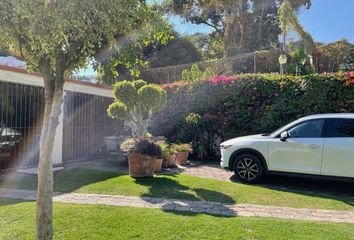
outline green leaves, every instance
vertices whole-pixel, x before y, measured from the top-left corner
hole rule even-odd
[[[113,118],[126,119],[128,118],[128,111],[127,107],[123,102],[117,101],[113,103],[112,103],[107,110],[108,115]]]
[[[104,0],[99,1],[93,0],[88,0],[82,1],[76,0],[70,1],[64,0],[60,0],[46,4],[41,1],[2,0],[0,6],[0,40],[4,42],[13,52],[23,54],[24,59],[29,67],[37,71],[42,58],[50,59],[51,69],[55,74],[57,62],[62,61],[65,63],[64,69],[68,75],[75,69],[84,65],[87,59],[91,57],[114,41],[116,37],[125,35],[141,24],[141,9],[145,7],[140,0],[116,0],[118,1]]]
[[[107,111],[109,116],[127,121],[127,126],[129,126],[132,131],[132,135],[135,137],[146,137],[147,129],[151,121],[153,114],[161,110],[166,103],[166,92],[156,84],[146,84],[146,82],[142,80],[137,80],[132,82],[126,81],[115,83],[113,91],[116,101],[110,105]]]
[[[161,110],[164,106],[166,103],[167,98],[166,93],[162,88],[157,85],[153,84],[149,84],[142,87],[138,90],[138,94],[139,100],[141,104],[145,109],[148,113],[149,111],[153,112],[157,112]]]

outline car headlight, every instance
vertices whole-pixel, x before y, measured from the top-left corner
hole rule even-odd
[[[231,147],[232,145],[221,144],[220,147],[222,149],[227,149]]]

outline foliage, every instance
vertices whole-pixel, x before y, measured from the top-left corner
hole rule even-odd
[[[205,71],[200,70],[198,64],[194,64],[190,67],[192,68],[189,70],[186,69],[182,71],[182,80],[192,83],[208,78],[214,76],[215,74],[208,66],[205,70]]]
[[[176,153],[175,151],[169,144],[163,143],[164,144],[160,144],[161,150],[161,154],[163,159],[167,159],[170,156]]]
[[[197,49],[200,49],[202,56],[204,60],[217,59],[218,59],[222,58],[223,54],[223,34],[218,31],[216,31],[209,34],[200,33],[196,33],[189,36],[188,37],[193,44],[194,44]]]
[[[191,145],[186,143],[180,144],[176,144],[178,143],[174,144],[171,147],[174,151],[178,153],[179,152],[190,152],[191,150]]]
[[[160,158],[161,156],[161,146],[152,141],[146,139],[140,138],[133,138],[135,139],[130,139],[124,142],[120,147],[129,153],[135,153],[152,156],[152,157],[156,157]]]
[[[116,100],[109,107],[107,111],[109,116],[127,121],[126,124],[131,128],[133,137],[141,137],[146,138],[147,134],[147,127],[149,126],[152,116],[163,108],[166,102],[166,91],[154,84],[148,84],[142,80],[137,80],[130,82],[125,80],[121,82],[116,83],[113,88],[113,94]]]
[[[249,1],[243,0],[198,0],[194,1],[184,0],[165,0],[165,8],[167,12],[178,15],[187,21],[196,24],[203,24],[213,28],[213,34],[217,34],[223,38],[223,45],[224,57],[230,57],[242,53],[271,48],[274,44],[278,43],[278,36],[280,32],[278,14],[278,10],[283,0],[253,0]],[[291,5],[296,12],[303,6],[309,8],[311,5],[311,0],[292,0]]]
[[[150,68],[157,68],[169,66],[172,66],[197,62],[202,60],[202,56],[200,51],[191,41],[188,37],[182,37],[178,34],[174,32],[174,39],[169,41],[166,45],[162,46],[156,50],[156,54],[150,58]]]
[[[133,147],[135,143],[135,139],[134,138],[131,138],[124,140],[120,146],[120,149],[125,152],[129,152]]]
[[[318,51],[316,55],[316,67],[319,72],[336,72],[340,70],[354,70],[354,45],[349,42],[345,38],[336,42],[319,46]]]
[[[148,19],[147,23],[143,25],[139,31],[130,32],[129,36],[123,36],[123,38],[119,40],[119,45],[112,49],[107,56],[101,57],[96,57],[97,63],[95,67],[97,68],[100,76],[99,81],[106,84],[114,84],[121,73],[129,72],[129,74],[135,78],[140,76],[141,69],[148,67],[150,59],[154,58],[158,49],[168,44],[169,41],[175,38],[174,34],[172,30],[172,26],[155,11],[151,7],[147,7],[146,14]]]
[[[304,30],[304,29],[299,22],[296,15],[296,11],[293,6],[291,1],[287,0],[284,0],[280,7],[278,12],[279,16],[279,18],[280,26],[284,35],[285,36],[289,31],[294,30],[302,37],[305,42],[305,44],[304,51],[306,55],[313,55],[316,51],[316,47],[314,42],[310,34]]]
[[[210,133],[204,138],[198,140],[210,154],[218,154],[218,148],[216,142],[234,137],[272,131],[285,124],[300,117],[312,114],[334,112],[354,112],[354,84],[346,84],[346,77],[333,74],[298,76],[283,76],[271,74],[241,74],[230,77],[219,76],[192,84],[182,82],[164,85],[168,95],[168,101],[163,111],[155,116],[152,131],[158,135],[164,135],[172,141],[179,141],[183,142],[194,141],[196,133],[192,131],[185,119],[191,112],[202,116],[203,129]]]
[[[299,75],[304,75],[313,74],[314,72],[314,67],[311,65],[310,60],[311,56],[305,54],[305,52],[303,48],[298,48],[294,51],[290,52],[291,57],[288,64],[286,64],[286,71],[288,74]]]

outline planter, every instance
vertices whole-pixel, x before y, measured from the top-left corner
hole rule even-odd
[[[168,167],[172,167],[176,165],[176,156],[174,153],[172,156],[171,154],[167,160],[168,160]]]
[[[154,172],[154,168],[156,160],[156,159],[157,158],[146,155],[134,153],[129,153],[128,156],[129,172],[130,176],[134,178],[145,177],[152,177]]]
[[[168,166],[169,161],[167,160],[169,159],[165,158],[163,160],[162,166],[163,168],[167,168]]]
[[[176,154],[176,160],[178,164],[183,165],[187,163],[189,152],[179,152],[177,153]]]
[[[154,172],[161,172],[162,165],[163,161],[163,159],[156,159],[154,165]]]

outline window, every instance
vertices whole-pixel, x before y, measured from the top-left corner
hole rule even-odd
[[[319,138],[322,136],[322,132],[324,123],[324,119],[320,119],[316,120],[312,120],[301,123],[295,126],[288,130],[289,137],[294,138]]]
[[[328,137],[354,137],[354,119],[333,119],[332,121],[331,128],[330,126]]]

